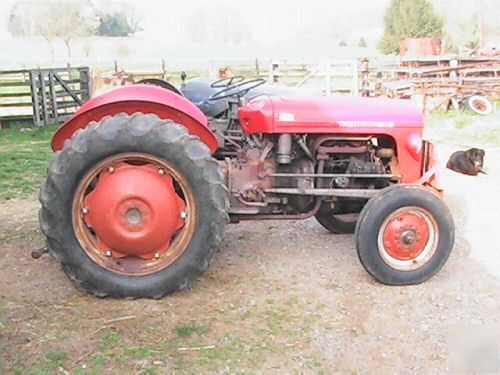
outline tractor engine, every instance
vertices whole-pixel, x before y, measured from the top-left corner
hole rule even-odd
[[[348,188],[365,189],[379,189],[387,186],[389,181],[386,177],[396,170],[397,161],[395,157],[395,145],[391,139],[382,137],[345,137],[323,136],[313,140],[312,148],[319,159],[325,159],[324,174],[336,175],[335,177],[322,179],[320,185],[325,188],[337,188],[344,189]]]
[[[233,143],[232,152],[219,156],[221,169],[224,175],[230,198],[230,215],[300,215],[310,211],[321,198],[321,204],[335,206],[346,212],[352,211],[359,212],[367,199],[330,196],[320,196],[314,193],[320,189],[328,189],[333,192],[340,189],[380,189],[397,180],[397,163],[394,143],[391,139],[382,137],[359,137],[309,136],[283,134],[276,136],[244,136],[237,147]]]

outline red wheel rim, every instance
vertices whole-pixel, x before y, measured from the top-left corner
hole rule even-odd
[[[121,162],[101,172],[93,190],[85,196],[83,203],[85,212],[84,220],[88,227],[93,229],[100,249],[109,256],[119,257],[136,256],[146,259],[160,256],[168,250],[171,239],[177,231],[184,226],[185,202],[174,190],[172,177],[153,164],[134,165]]]
[[[473,103],[473,107],[478,110],[481,111],[485,111],[487,107],[486,106],[483,102],[478,100],[474,100]]]
[[[379,253],[384,261],[393,268],[403,271],[408,271],[417,269],[423,266],[431,259],[437,248],[438,238],[438,229],[437,224],[430,212],[419,207],[405,207],[395,211],[385,219],[379,231],[378,240]]]
[[[171,165],[160,159],[150,155],[135,153],[126,153],[117,155],[104,160],[92,168],[81,181],[76,191],[73,203],[73,223],[77,240],[90,258],[108,270],[127,275],[143,275],[156,272],[169,266],[181,255],[188,245],[194,231],[195,215],[194,198],[185,179]]]

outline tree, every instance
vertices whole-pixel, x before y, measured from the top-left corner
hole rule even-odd
[[[480,50],[480,35],[479,22],[477,14],[476,13],[473,17],[473,26],[469,33],[469,38],[465,44],[465,48],[469,50],[471,52],[476,52],[479,48]]]
[[[131,12],[130,14],[127,14],[123,11],[117,11],[111,14],[101,14],[99,17],[98,36],[122,37],[126,37],[135,35],[138,32],[142,30],[138,18],[135,17],[135,12]]]
[[[15,36],[23,36],[40,35],[45,39],[48,45],[51,58],[53,59],[53,41],[56,37],[55,32],[46,18],[52,19],[51,15],[52,9],[52,4],[46,4],[42,7],[38,4],[17,3],[11,8],[8,23],[8,29],[11,34]]]
[[[358,43],[358,47],[365,48],[367,47],[367,43],[365,39],[364,38],[360,38],[360,39]]]
[[[338,45],[340,47],[347,47],[347,43],[343,40],[341,40]]]
[[[16,36],[22,36],[33,35],[35,31],[32,19],[35,15],[35,13],[31,11],[31,9],[23,5],[18,3],[13,5],[10,11],[7,28],[11,35]]]
[[[94,34],[96,26],[96,18],[94,10],[91,4],[88,0],[46,0],[48,1],[29,2],[14,5],[10,12],[8,28],[12,35],[21,36],[40,35],[46,40],[52,53],[52,43],[55,38],[61,38],[67,47],[68,57],[71,57],[71,41],[75,38]]]
[[[71,58],[71,42],[74,38],[92,35],[95,33],[97,19],[92,9],[86,9],[77,1],[73,1],[69,2],[65,1],[57,1],[57,10],[55,10],[56,14],[59,16],[57,21],[47,27],[53,30],[56,36],[62,39],[65,44],[67,49],[68,57]]]
[[[444,20],[435,13],[431,3],[427,0],[391,0],[391,3],[384,17],[385,25],[384,34],[378,46],[381,51],[386,54],[395,53],[399,53],[399,41],[406,38],[433,37],[442,37],[444,32]]]
[[[86,43],[83,45],[83,49],[85,56],[85,57],[89,57],[92,50],[92,45],[90,43]]]

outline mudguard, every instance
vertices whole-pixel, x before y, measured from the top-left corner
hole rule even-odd
[[[124,112],[130,115],[137,112],[152,113],[163,119],[170,119],[185,126],[190,133],[199,137],[210,149],[213,154],[217,148],[217,139],[208,126],[208,121],[205,115],[192,103],[184,97],[173,92],[156,86],[139,84],[121,87],[95,97],[87,102],[67,121],[57,129],[52,140],[52,149],[56,151],[62,149],[65,140],[71,138],[75,131],[86,126],[93,121],[98,121],[106,116]]]

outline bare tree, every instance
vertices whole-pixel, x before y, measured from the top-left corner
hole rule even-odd
[[[8,22],[8,31],[14,36],[24,36],[33,35],[35,32],[34,27],[34,23],[32,22],[32,18],[34,14],[31,10],[32,8],[27,6],[23,3],[17,3],[12,6],[10,12]]]
[[[30,1],[14,5],[11,10],[8,27],[12,35],[21,36],[36,35],[40,35],[47,41],[52,57],[53,53],[52,42],[57,38],[62,39],[66,46],[69,58],[71,55],[71,41],[77,37],[86,36],[94,34],[96,29],[98,20],[91,2],[88,0],[48,0],[46,1]]]
[[[59,0],[53,2],[53,6],[57,6],[57,10],[53,9],[58,16],[58,20],[50,25],[56,36],[62,39],[65,44],[67,49],[68,57],[71,58],[71,42],[74,38],[88,36],[94,34],[96,29],[98,20],[92,7],[84,6],[88,1],[63,1]]]
[[[51,18],[50,14],[53,7],[52,6],[48,7],[40,7],[40,9],[36,10],[34,14],[31,19],[34,25],[35,33],[43,37],[47,42],[52,62],[53,62],[54,58],[54,53],[53,42],[56,37],[56,33],[54,29],[51,24],[47,21],[47,17]]]

